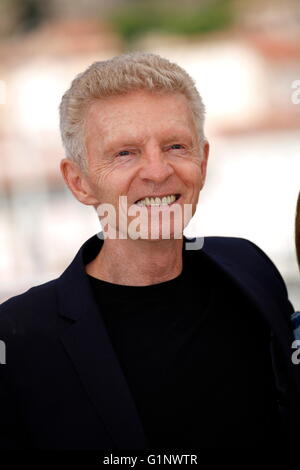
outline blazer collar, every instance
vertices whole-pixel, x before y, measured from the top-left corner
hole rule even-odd
[[[103,243],[96,234],[84,243],[69,266],[58,279],[57,286],[59,313],[62,317],[72,321],[71,327],[65,328],[60,338],[63,345],[78,373],[82,384],[95,408],[100,419],[106,428],[112,440],[112,448],[123,449],[148,449],[148,443],[131,392],[99,311],[93,295],[84,266],[97,255]]]
[[[97,256],[103,244],[102,231],[87,240],[81,247],[71,263],[58,279],[57,285],[58,295],[59,314],[73,323],[65,329],[60,338],[66,351],[78,372],[81,381],[100,418],[106,427],[111,437],[114,447],[121,449],[148,449],[148,444],[129,385],[123,373],[120,363],[112,345],[98,306],[95,302],[90,284],[85,271],[85,265]],[[195,256],[194,253],[201,252],[202,256],[206,256],[234,282],[237,288],[241,290],[251,302],[253,302],[267,320],[279,339],[285,358],[290,361],[290,351],[284,337],[292,341],[291,331],[277,305],[251,273],[245,273],[232,258],[228,258],[224,252],[217,253],[204,243],[204,249],[187,251],[187,256]],[[184,236],[184,244],[191,241]],[[298,386],[300,392],[300,381],[297,375]]]

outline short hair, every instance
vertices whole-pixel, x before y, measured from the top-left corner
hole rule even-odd
[[[295,240],[297,259],[299,268],[300,270],[300,193],[299,191],[296,209],[295,226]]]
[[[87,171],[87,154],[85,138],[85,125],[88,108],[95,100],[115,95],[123,95],[136,90],[148,90],[167,93],[180,92],[186,96],[189,104],[197,131],[197,135],[200,142],[205,139],[203,131],[205,112],[205,107],[198,92],[194,81],[185,70],[178,65],[156,54],[143,52],[132,52],[114,57],[108,60],[94,62],[83,72],[78,74],[73,80],[70,87],[63,95],[59,106],[60,120],[60,131],[66,157],[77,162],[82,171]]]

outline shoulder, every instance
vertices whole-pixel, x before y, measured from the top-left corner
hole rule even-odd
[[[0,333],[1,339],[6,336],[11,336],[22,335],[28,332],[28,330],[39,327],[39,325],[45,324],[45,320],[55,312],[57,303],[56,296],[56,291],[55,286],[58,279],[55,279],[39,285],[31,287],[27,291],[9,298],[0,305]]]
[[[257,256],[269,264],[269,263],[273,263],[263,250],[260,248],[253,242],[245,238],[237,237],[213,236],[208,236],[204,238],[203,248],[213,253],[234,256],[242,254],[245,256],[253,254]]]
[[[259,280],[263,285],[268,286],[274,290],[278,289],[280,293],[286,297],[288,295],[286,286],[281,274],[276,266],[269,256],[258,246],[253,242],[245,238],[235,237],[210,236],[204,238],[203,248],[204,252],[218,260],[222,263],[235,267],[237,272],[244,273]]]

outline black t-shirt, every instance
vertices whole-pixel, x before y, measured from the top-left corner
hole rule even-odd
[[[273,446],[282,441],[275,383],[270,352],[270,332],[260,313],[228,277],[203,255],[197,257],[197,266],[195,266],[193,252],[183,252],[183,269],[180,275],[168,281],[148,286],[127,286],[110,283],[88,276],[111,340],[133,396],[146,435],[153,450],[184,449],[189,450],[204,447],[249,447],[269,444]]]

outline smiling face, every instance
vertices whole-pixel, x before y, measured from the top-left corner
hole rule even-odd
[[[172,209],[169,205],[175,198],[158,200],[144,199],[148,197],[176,195],[175,205],[179,204],[183,212],[184,204],[191,204],[192,216],[195,212],[200,190],[204,185],[209,146],[206,140],[201,152],[192,113],[186,98],[182,93],[160,94],[143,90],[139,90],[120,96],[113,96],[93,102],[88,111],[86,122],[86,140],[88,167],[88,184],[95,201],[94,205],[108,203],[114,205],[118,218],[119,210],[119,196],[126,196],[128,207],[138,208],[135,203],[147,206],[143,208],[150,222],[152,208],[146,208],[152,202],[165,204],[162,208],[166,211]],[[137,217],[126,213],[127,224]],[[181,232],[190,220],[181,221]],[[160,220],[160,224],[167,223]],[[149,232],[147,238],[151,238]]]

